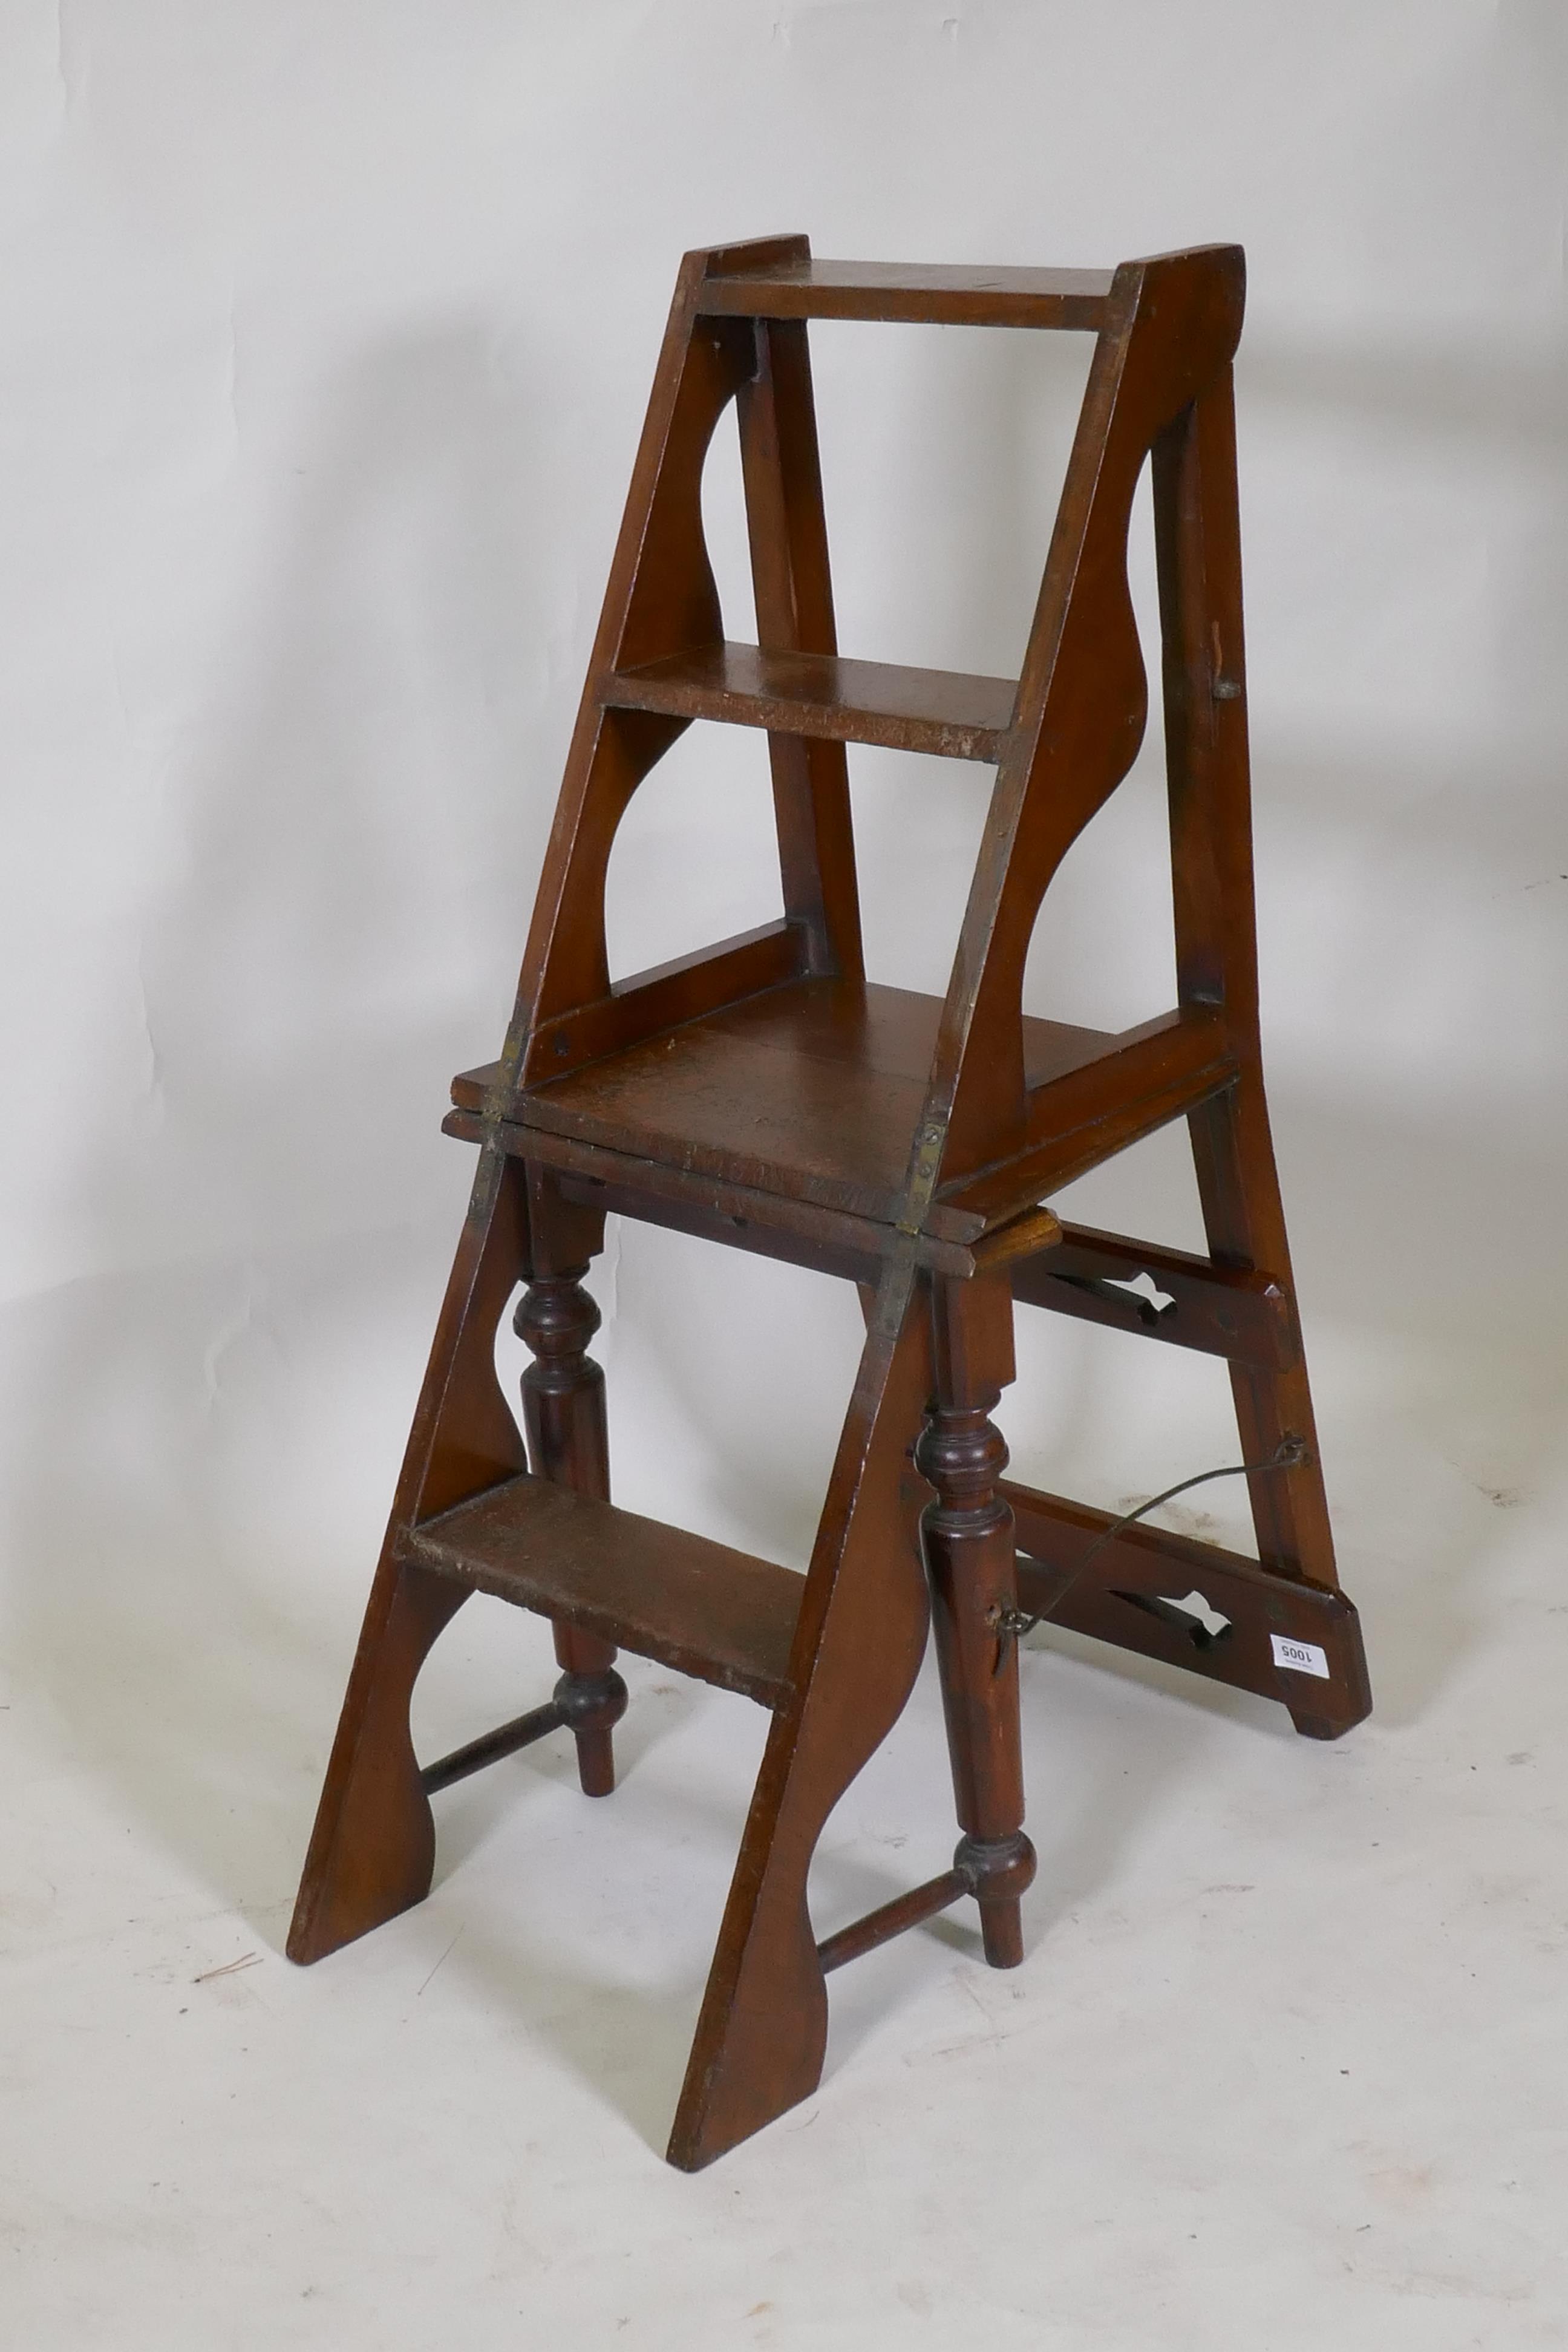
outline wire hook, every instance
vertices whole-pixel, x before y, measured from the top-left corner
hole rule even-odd
[[[1092,1543],[1050,1605],[1052,1610],[1084,1573],[1097,1554],[1122,1531],[1166,1502],[1204,1483],[1232,1476],[1253,1475],[1303,1466],[1309,1457],[1306,1442],[1297,1434],[1287,1433],[1268,1461],[1214,1468],[1174,1484],[1109,1525]],[[1001,1674],[1016,1643],[1044,1620],[1050,1611],[1029,1613],[1014,1605],[996,1604],[986,1619],[997,1634],[997,1654],[992,1678]]]

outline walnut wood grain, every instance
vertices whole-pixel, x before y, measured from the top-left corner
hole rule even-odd
[[[979,1899],[988,1958],[1018,1959],[1033,1852],[1023,1827],[1015,1596],[1095,1639],[1285,1699],[1300,1732],[1333,1738],[1370,1705],[1358,1622],[1338,1589],[1262,1084],[1231,366],[1245,301],[1241,249],[1217,246],[1121,263],[1114,273],[817,262],[801,236],[692,252],[679,274],[500,1059],[458,1080],[447,1129],[479,1146],[479,1172],[396,1494],[302,1880],[289,1950],[310,1961],[423,1896],[435,1852],[427,1789],[558,1725],[574,1729],[590,1792],[613,1786],[610,1731],[625,1693],[608,1661],[617,1643],[759,1700],[773,1715],[668,2147],[672,2163],[700,2167],[813,2092],[826,2043],[826,1969],[963,1892]],[[1097,341],[1018,682],[843,659],[838,656],[806,334],[812,317],[1094,330]],[[866,1341],[805,1578],[615,1508],[584,1272],[612,1210],[856,1281]],[[990,1414],[1010,1376],[1013,1300],[1026,1298],[1226,1357],[1246,1460],[1252,1507],[1259,1563],[1148,1529],[1110,1530],[1106,1516],[1002,1480],[1005,1444]],[[1129,515],[1146,468],[1152,476],[1178,1003],[1119,1035],[1025,1017],[1025,963],[1053,877],[1138,755],[1152,692],[1126,572]],[[616,833],[640,785],[689,727],[713,720],[766,730],[784,920],[613,984],[605,888]],[[850,740],[994,762],[997,771],[943,1001],[865,982],[846,750]],[[806,1878],[823,1825],[908,1698],[928,1632],[922,1514],[962,1840],[951,1872],[816,1942]],[[413,1681],[447,1617],[477,1588],[549,1616],[566,1670],[553,1699],[419,1773],[407,1727]],[[1046,1196],[1176,1117],[1188,1119],[1209,1258],[1058,1224]],[[735,405],[758,643],[731,642],[703,535],[700,485],[710,440]],[[496,1326],[521,1282],[531,1468],[494,1375]],[[1155,1321],[1113,1286],[1142,1261],[1175,1303]],[[1322,1649],[1331,1673],[1291,1680],[1273,1634]]]
[[[698,298],[701,312],[784,319],[823,318],[1098,331],[1104,324],[1112,273],[1094,270],[840,261],[825,258],[776,264],[768,268],[709,274]]]
[[[756,320],[754,373],[737,394],[737,415],[758,643],[771,653],[835,655],[837,646],[807,331],[805,321]],[[785,915],[805,932],[807,967],[815,973],[864,979],[864,961],[847,755],[843,743],[773,731],[768,744]]]
[[[800,1249],[820,1249],[824,1271],[837,1251],[868,1254],[879,1264],[908,1247],[921,1267],[964,1277],[974,1271],[975,1259],[968,1242],[986,1231],[984,1217],[941,1209],[940,1230],[917,1234],[911,1242],[893,1224],[823,1207],[809,1200],[733,1183],[699,1171],[687,1171],[534,1127],[490,1119],[479,1113],[454,1109],[442,1122],[444,1133],[472,1143],[491,1144],[522,1162],[570,1174],[623,1195],[624,1213],[681,1229],[681,1216],[688,1208],[730,1219],[755,1231],[754,1248],[766,1255],[771,1234],[784,1237],[778,1255],[801,1264]]]
[[[563,1618],[610,1643],[775,1708],[790,1694],[789,1658],[805,1580],[797,1573],[532,1476],[510,1480],[408,1532],[405,1556],[445,1577],[553,1618]]]
[[[523,1127],[576,1138],[647,1160],[886,1223],[897,1218],[942,1008],[936,999],[877,984],[811,979],[782,986],[523,1095],[513,1114]],[[1040,1086],[1119,1049],[1116,1038],[1080,1026],[1030,1020],[1023,1027],[1031,1080]],[[995,1218],[963,1201],[953,1211],[936,1202],[928,1206],[926,1230],[954,1241],[968,1240]]]
[[[1291,1300],[1274,1275],[1218,1265],[1207,1258],[1066,1223],[1050,1247],[1013,1266],[1013,1295],[1018,1300],[1269,1371],[1294,1365],[1300,1349]],[[1147,1274],[1167,1301],[1157,1310],[1145,1296],[1113,1286],[1131,1282]]]
[[[752,645],[725,642],[608,675],[601,688],[602,699],[614,707],[762,728],[781,733],[870,744],[981,762],[998,761],[1012,718],[1016,683],[987,677],[796,652],[766,652]]]
[[[908,1461],[933,1372],[924,1286],[907,1261],[884,1269],[830,1475],[790,1657],[795,1696],[773,1718],[671,2132],[668,2158],[683,2169],[698,2169],[816,2090],[826,2049],[826,1979],[805,1900],[811,1856],[829,1813],[901,1713],[918,1672],[928,1633],[929,1607],[919,1554],[910,1538],[911,1495],[920,1485]]]
[[[547,1189],[534,1179],[535,1227],[552,1227],[548,1251],[536,1232],[533,1275],[514,1314],[513,1327],[534,1358],[521,1377],[521,1400],[531,1472],[536,1479],[549,1479],[588,1498],[608,1503],[610,1489],[605,1384],[602,1369],[585,1351],[601,1321],[600,1309],[581,1283],[603,1234],[602,1218],[589,1217],[581,1262],[570,1262],[580,1219],[552,1181]],[[627,1706],[626,1685],[615,1672],[615,1646],[564,1616],[554,1625],[554,1646],[563,1675],[554,1695],[570,1717],[578,1755],[580,1782],[585,1795],[608,1796],[615,1788],[613,1727]]]
[[[988,1415],[1015,1375],[1010,1286],[1004,1274],[962,1283],[932,1285],[934,1394],[914,1459],[934,1495],[921,1519],[922,1550],[931,1591],[932,1617],[958,1820],[964,1832],[954,1866],[969,1869],[979,1905],[986,1958],[992,1966],[1015,1968],[1025,1956],[1020,1901],[1035,1876],[1035,1849],[1023,1830],[1025,1806],[1019,1731],[1016,1644],[1003,1639],[1001,1626],[1016,1605],[1015,1528],[1000,1476],[1009,1456],[1006,1443]]]
[[[1245,1556],[1158,1528],[1134,1524],[1104,1540],[1114,1521],[1109,1513],[1005,1481],[1002,1489],[1013,1509],[1019,1553],[1017,1581],[1021,1607],[1056,1625],[1284,1704],[1300,1731],[1316,1738],[1336,1738],[1367,1717],[1372,1702],[1358,1614],[1343,1592],[1272,1572]],[[1137,1603],[1140,1599],[1179,1602],[1195,1590],[1231,1623],[1220,1640],[1205,1640]],[[1331,1670],[1324,1679],[1276,1664],[1272,1635],[1322,1649]]]
[[[606,993],[535,1026],[515,1086],[545,1079],[646,1040],[684,1022],[721,1009],[802,975],[806,968],[805,940],[800,926],[785,919],[763,925],[615,983]],[[492,1066],[491,1086],[501,1084],[500,1065]]]

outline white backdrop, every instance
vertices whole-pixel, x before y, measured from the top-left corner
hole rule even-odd
[[[1212,237],[1246,241],[1252,289],[1239,383],[1268,1043],[1285,1175],[1310,1321],[1546,1372],[1560,1356],[1564,910],[1563,24],[1552,6],[941,6],[227,7],[11,5],[6,12],[4,601],[6,801],[5,1287],[16,1336],[23,1482],[132,1476],[134,1511],[190,1509],[193,1477],[226,1502],[266,1425],[262,1501],[281,1507],[367,1444],[390,1462],[468,1171],[435,1129],[451,1066],[489,1057],[500,1034],[675,262],[684,246],[800,225],[823,252],[1094,262]],[[816,339],[843,643],[862,654],[1006,671],[1022,644],[1086,345],[1079,341],[838,328]],[[772,904],[758,747],[740,738],[681,747],[637,804],[612,878],[620,969],[735,927]],[[871,954],[883,977],[942,988],[984,778],[873,753],[856,762]],[[1132,813],[1134,785],[1047,910],[1030,987],[1034,1009],[1131,1020],[1156,1003],[1166,954],[1156,837]],[[714,463],[716,554],[735,580],[727,445]],[[698,1311],[723,1270],[687,1253],[693,1301],[660,1291],[659,1319]]]
[[[450,1073],[497,1051],[665,310],[683,247],[801,227],[822,255],[1091,265],[1211,238],[1245,242],[1251,282],[1238,392],[1268,1066],[1330,1480],[1385,1720],[1414,1718],[1466,1653],[1510,1507],[1562,1479],[1568,932],[1565,299],[1568,21],[1551,0],[5,0],[0,10],[0,635],[7,845],[0,992],[7,1144],[1,1162],[6,1671],[95,1790],[221,1894],[272,1914],[288,1896],[471,1168],[437,1129]],[[815,341],[842,644],[849,653],[1006,673],[1022,647],[1088,348],[1082,340],[839,326]],[[599,1275],[620,1496],[779,1557],[803,1558],[858,1339],[854,1300],[807,1276],[623,1231]],[[1068,1326],[1032,1332],[1005,1424],[1022,1466],[1096,1500],[1146,1491],[1231,1453],[1215,1368]],[[776,900],[760,742],[687,737],[633,808],[612,872],[613,952],[622,971],[765,918]],[[1031,967],[1030,1009],[1117,1026],[1161,1007],[1169,965],[1155,744],[1047,902]],[[877,977],[942,991],[990,772],[852,752],[869,953]],[[1179,1139],[1164,1138],[1079,1193],[1101,1221],[1180,1243],[1196,1238]],[[748,634],[728,425],[711,467],[710,524],[732,634]],[[479,1643],[467,1612],[420,1705],[455,1710]],[[1189,1526],[1239,1527],[1226,1488]]]

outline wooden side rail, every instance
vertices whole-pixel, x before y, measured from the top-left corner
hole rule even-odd
[[[1173,1012],[1125,1034],[1110,1051],[1032,1089],[1028,1097],[1025,1143],[1016,1155],[943,1184],[939,1197],[944,1205],[998,1220],[1047,1195],[1232,1084],[1237,1076],[1237,1056],[1222,1016],[1206,1008]]]
[[[1065,1223],[1058,1245],[1014,1267],[1014,1297],[1020,1301],[1267,1370],[1286,1370],[1299,1360],[1300,1349],[1292,1304],[1278,1279],[1266,1273],[1222,1266],[1203,1256],[1145,1244],[1134,1239]],[[1163,1298],[1163,1305],[1128,1286],[1145,1275]]]
[[[1271,1572],[1247,1557],[1163,1529],[1133,1525],[1106,1538],[1115,1521],[1110,1514],[1011,1482],[999,1488],[1016,1515],[1020,1610],[1063,1627],[1286,1705],[1298,1731],[1321,1738],[1335,1738],[1368,1715],[1372,1704],[1358,1613],[1342,1593]]]
[[[530,1042],[519,1083],[540,1083],[803,975],[806,965],[807,943],[803,927],[784,918],[631,976],[613,985],[606,995],[540,1024]],[[453,1087],[479,1085],[472,1108],[483,1108],[484,1081],[495,1082],[500,1066],[491,1065],[485,1069],[462,1075]]]

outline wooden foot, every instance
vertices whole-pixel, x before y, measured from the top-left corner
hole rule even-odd
[[[1009,1459],[1005,1440],[987,1415],[1013,1375],[1011,1287],[1005,1276],[963,1283],[939,1281],[933,1286],[937,1396],[917,1447],[916,1462],[937,1496],[923,1516],[922,1529],[958,1820],[965,1833],[954,1859],[979,1901],[985,1958],[993,1967],[1016,1967],[1023,1958],[1020,1899],[1036,1873],[1034,1850],[1024,1831],[1017,1655],[1007,1621],[1017,1606],[1016,1539],[1012,1509],[998,1483]]]
[[[804,1594],[790,1670],[795,1696],[775,1716],[758,1780],[668,2151],[672,2165],[698,2170],[812,2093],[820,2079],[828,2023],[825,1974],[807,1909],[806,1880],[814,1848],[828,1813],[901,1713],[920,1666],[930,1614],[918,1559],[905,1538],[909,1448],[931,1386],[929,1318],[910,1268],[896,1267],[884,1279],[838,1450]]]
[[[435,1851],[434,1822],[414,1749],[409,1726],[409,1704],[416,1679],[434,1643],[468,1594],[448,1580],[388,1557],[373,1591],[300,1889],[287,1947],[288,1958],[301,1964],[312,1962],[423,1900],[431,1886]]]
[[[986,1961],[994,1968],[1012,1968],[1021,1964],[1024,1955],[1020,1899],[1036,1877],[1036,1855],[1031,1841],[1020,1829],[1008,1836],[984,1840],[965,1835],[955,1849],[954,1867],[977,1900],[981,1916],[983,1944]]]
[[[514,1328],[534,1354],[521,1385],[530,1461],[533,1473],[598,1500],[609,1500],[608,1440],[604,1372],[585,1351],[602,1319],[597,1306],[580,1283],[588,1267],[585,1260],[552,1274],[536,1273],[515,1313]],[[554,1696],[568,1711],[576,1744],[581,1787],[588,1796],[607,1796],[615,1788],[613,1727],[626,1711],[626,1693],[623,1679],[613,1671],[617,1652],[613,1645],[561,1620],[554,1626],[555,1652],[563,1672]]]
[[[599,1798],[613,1793],[616,1782],[612,1727],[625,1715],[628,1696],[624,1679],[612,1667],[617,1653],[613,1645],[557,1621],[553,1630],[557,1659],[566,1669],[554,1686],[553,1698],[563,1708],[575,1740],[581,1789],[587,1795]]]

